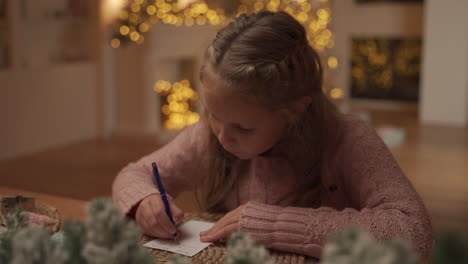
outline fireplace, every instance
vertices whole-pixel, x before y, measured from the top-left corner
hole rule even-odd
[[[359,99],[371,99],[395,101],[400,101],[417,102],[419,98],[419,92],[422,42],[420,37],[415,37],[411,38],[353,38],[352,43],[351,66],[351,97]]]

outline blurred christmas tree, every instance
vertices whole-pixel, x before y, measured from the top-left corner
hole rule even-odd
[[[0,264],[34,264],[38,263],[63,264],[128,264],[132,263],[145,264],[155,263],[153,259],[139,243],[141,233],[138,227],[116,209],[110,200],[101,199],[90,202],[87,221],[69,220],[65,223],[63,232],[51,236],[45,229],[26,227],[24,216],[20,211],[16,211],[7,217],[7,231],[0,233]],[[368,233],[356,228],[351,228],[336,235],[325,245],[322,259],[319,263],[326,264],[412,264],[421,263],[416,254],[407,242],[402,240],[395,240],[388,242],[380,242],[376,240]],[[235,233],[230,236],[227,244],[228,252],[225,260],[225,264],[270,264],[274,262],[268,251],[264,247],[257,245],[252,237],[245,233]],[[459,233],[447,233],[438,238],[433,254],[432,264],[468,264],[468,241]],[[169,264],[188,264],[192,261],[187,257],[176,256],[169,260]]]
[[[436,246],[433,253],[433,264],[448,264],[446,263],[455,264],[464,264],[468,263],[468,238],[464,237],[458,233],[450,232],[441,235],[437,241]]]
[[[107,263],[123,264],[138,263],[147,264],[154,263],[153,258],[139,244],[140,230],[133,222],[129,221],[115,208],[110,200],[99,199],[91,202],[88,208],[88,218],[86,223],[75,220],[68,220],[64,226],[64,231],[53,236],[43,229],[26,227],[23,215],[19,211],[7,217],[7,231],[0,234],[0,263],[23,264],[48,263],[59,264],[101,264]]]

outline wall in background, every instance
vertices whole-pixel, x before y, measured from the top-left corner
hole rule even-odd
[[[424,52],[424,59],[422,81],[422,100],[420,106],[420,117],[423,123],[463,126],[468,125],[468,32],[466,28],[468,24],[468,1],[450,0],[426,0],[426,24],[424,36],[426,44]]]
[[[95,67],[89,64],[77,64],[64,66],[47,68],[43,69],[39,68],[26,71],[14,71],[0,72],[0,119],[2,123],[0,131],[0,159],[6,159],[78,141],[96,137]]]
[[[6,159],[88,139],[98,137],[97,110],[103,104],[97,100],[98,91],[97,82],[98,78],[111,78],[98,76],[96,59],[99,53],[95,40],[99,26],[96,14],[96,3],[90,0],[89,13],[85,14],[87,18],[81,17],[81,12],[77,18],[67,13],[67,6],[61,1],[47,1],[39,4],[34,1],[22,1],[10,0],[8,5],[9,23],[11,27],[8,41],[12,44],[8,52],[12,60],[8,67],[0,69],[0,119],[2,124],[0,131],[0,159]],[[21,6],[26,3],[33,6]],[[36,8],[36,4],[43,8]],[[58,16],[52,14],[63,14]]]

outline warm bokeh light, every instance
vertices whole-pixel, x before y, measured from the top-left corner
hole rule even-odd
[[[353,40],[351,62],[351,95],[356,97],[375,98],[391,98],[409,100],[417,100],[419,92],[418,92],[421,63],[422,46],[420,38],[407,38],[403,39],[389,38],[357,38]]]
[[[344,91],[340,88],[333,88],[330,92],[330,97],[333,99],[338,100],[344,98]]]
[[[155,14],[157,10],[155,6],[153,5],[149,5],[146,9],[147,14],[149,15],[153,15]]]
[[[330,56],[328,59],[327,64],[328,62],[328,67],[331,69],[336,69],[338,66],[338,58],[334,56]]]
[[[198,122],[200,118],[199,114],[191,110],[198,100],[198,94],[190,87],[190,83],[188,80],[184,80],[171,84],[170,82],[163,80],[158,80],[154,86],[154,90],[162,96],[166,98],[166,103],[160,108],[164,116],[164,127],[169,130],[180,130],[187,126]]]
[[[118,48],[120,45],[120,40],[116,38],[113,38],[111,41],[111,46],[115,48]]]
[[[130,35],[130,39],[133,41],[138,41],[139,37],[140,39],[140,35],[139,33],[134,31],[134,33],[133,31]]]
[[[151,26],[147,23],[145,22],[139,25],[139,30],[144,33],[145,32],[149,31],[150,27]]]
[[[127,35],[130,31],[129,27],[124,25],[120,27],[120,33],[123,35]]]

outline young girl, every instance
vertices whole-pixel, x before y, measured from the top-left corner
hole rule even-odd
[[[220,31],[207,50],[205,63],[200,72],[202,98],[205,115],[200,122],[184,130],[169,144],[123,169],[113,183],[113,198],[117,206],[125,213],[135,218],[146,234],[157,237],[170,238],[177,229],[168,219],[154,180],[151,163],[156,161],[167,192],[174,198],[182,191],[199,190],[205,211],[226,213],[212,228],[200,234],[200,241],[210,242],[225,238],[237,230],[247,232],[266,247],[303,254],[320,258],[322,249],[330,234],[341,231],[350,226],[358,226],[369,231],[378,239],[387,240],[397,237],[408,239],[424,259],[428,256],[432,243],[432,231],[430,221],[423,203],[382,141],[366,123],[349,115],[340,114],[322,91],[322,69],[318,55],[308,43],[305,30],[296,20],[286,13],[261,12],[249,16],[243,15]],[[171,208],[177,223],[183,219],[183,213],[171,200]]]

